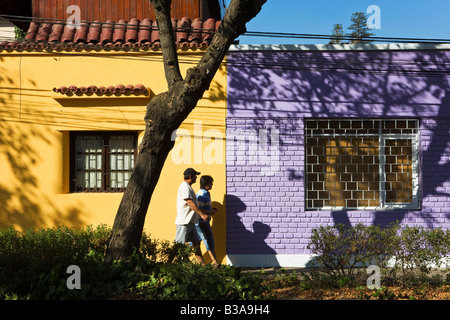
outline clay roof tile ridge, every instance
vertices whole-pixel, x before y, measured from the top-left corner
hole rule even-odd
[[[68,25],[63,21],[50,22],[44,21],[32,21],[24,41],[10,41],[0,43],[0,48],[10,48],[14,49],[25,48],[30,51],[47,49],[54,50],[91,50],[100,45],[106,49],[114,48],[116,50],[129,48],[146,50],[150,48],[154,50],[160,50],[160,38],[156,22],[149,19],[140,20],[132,17],[128,23],[124,18],[116,22],[109,20],[102,22],[97,20],[89,23],[84,20],[81,24],[81,28],[76,29],[72,25]],[[220,23],[211,17],[204,22],[198,18],[192,20],[187,16],[179,20],[171,18],[177,47],[183,49],[190,49],[205,48],[210,42]]]

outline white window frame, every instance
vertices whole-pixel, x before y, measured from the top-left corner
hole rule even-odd
[[[408,134],[383,134],[380,137],[379,149],[380,148],[379,154],[380,184],[380,206],[382,210],[409,209],[419,209],[419,158],[418,135]],[[406,140],[411,138],[412,142],[411,149],[412,155],[412,203],[386,203],[386,190],[385,185],[386,181],[385,158],[385,152],[386,140]]]

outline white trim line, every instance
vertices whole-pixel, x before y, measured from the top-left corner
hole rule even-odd
[[[450,50],[450,44],[446,43],[441,44],[427,43],[389,43],[387,44],[354,44],[332,45],[327,44],[309,45],[295,45],[291,44],[285,45],[230,45],[229,51],[233,52],[240,51],[314,51],[372,51],[395,50],[402,50],[406,51],[415,50]]]
[[[315,259],[316,255],[308,254],[227,254],[227,265],[239,267],[252,267],[254,268],[265,267],[305,268],[310,267],[320,267],[320,264]],[[440,258],[441,265],[431,265],[432,268],[448,268],[450,261],[450,256]],[[387,263],[387,267],[394,267],[395,263],[395,257],[391,257]]]
[[[227,265],[241,267],[297,267],[301,268],[308,267],[312,266],[307,264],[314,259],[313,255],[307,254],[227,254]]]

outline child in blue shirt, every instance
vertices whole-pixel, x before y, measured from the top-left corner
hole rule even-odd
[[[217,260],[215,252],[215,248],[214,239],[212,231],[210,224],[211,217],[210,216],[205,220],[199,217],[198,222],[196,225],[197,231],[205,246],[212,260],[212,263],[217,266],[220,265]],[[200,178],[200,188],[201,188],[197,194],[198,207],[203,210],[209,211],[214,215],[218,209],[211,207],[211,199],[209,190],[211,190],[213,185],[213,177],[205,175]]]

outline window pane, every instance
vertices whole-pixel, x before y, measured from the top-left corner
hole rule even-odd
[[[412,203],[413,199],[413,178],[412,163],[413,165],[412,156],[412,139],[400,139],[396,140],[391,139],[386,140],[385,151],[385,171],[386,179],[385,177],[386,200],[387,203]]]
[[[114,135],[109,138],[110,152],[109,156],[110,164],[110,188],[124,188],[128,185],[129,177],[134,167],[134,159],[135,137],[131,135]]]
[[[76,174],[75,179],[75,185],[77,190],[89,188],[101,188],[102,182],[101,170],[102,168],[102,155],[103,139],[101,136],[91,135],[80,135],[75,139],[76,147],[75,145],[76,153],[75,170]]]
[[[310,184],[308,190],[309,198],[315,199],[314,204],[320,207],[344,207],[379,206],[379,143],[378,138],[344,138],[316,138],[316,141],[308,140],[317,146],[310,149],[308,156],[307,174],[310,181],[315,182]]]

